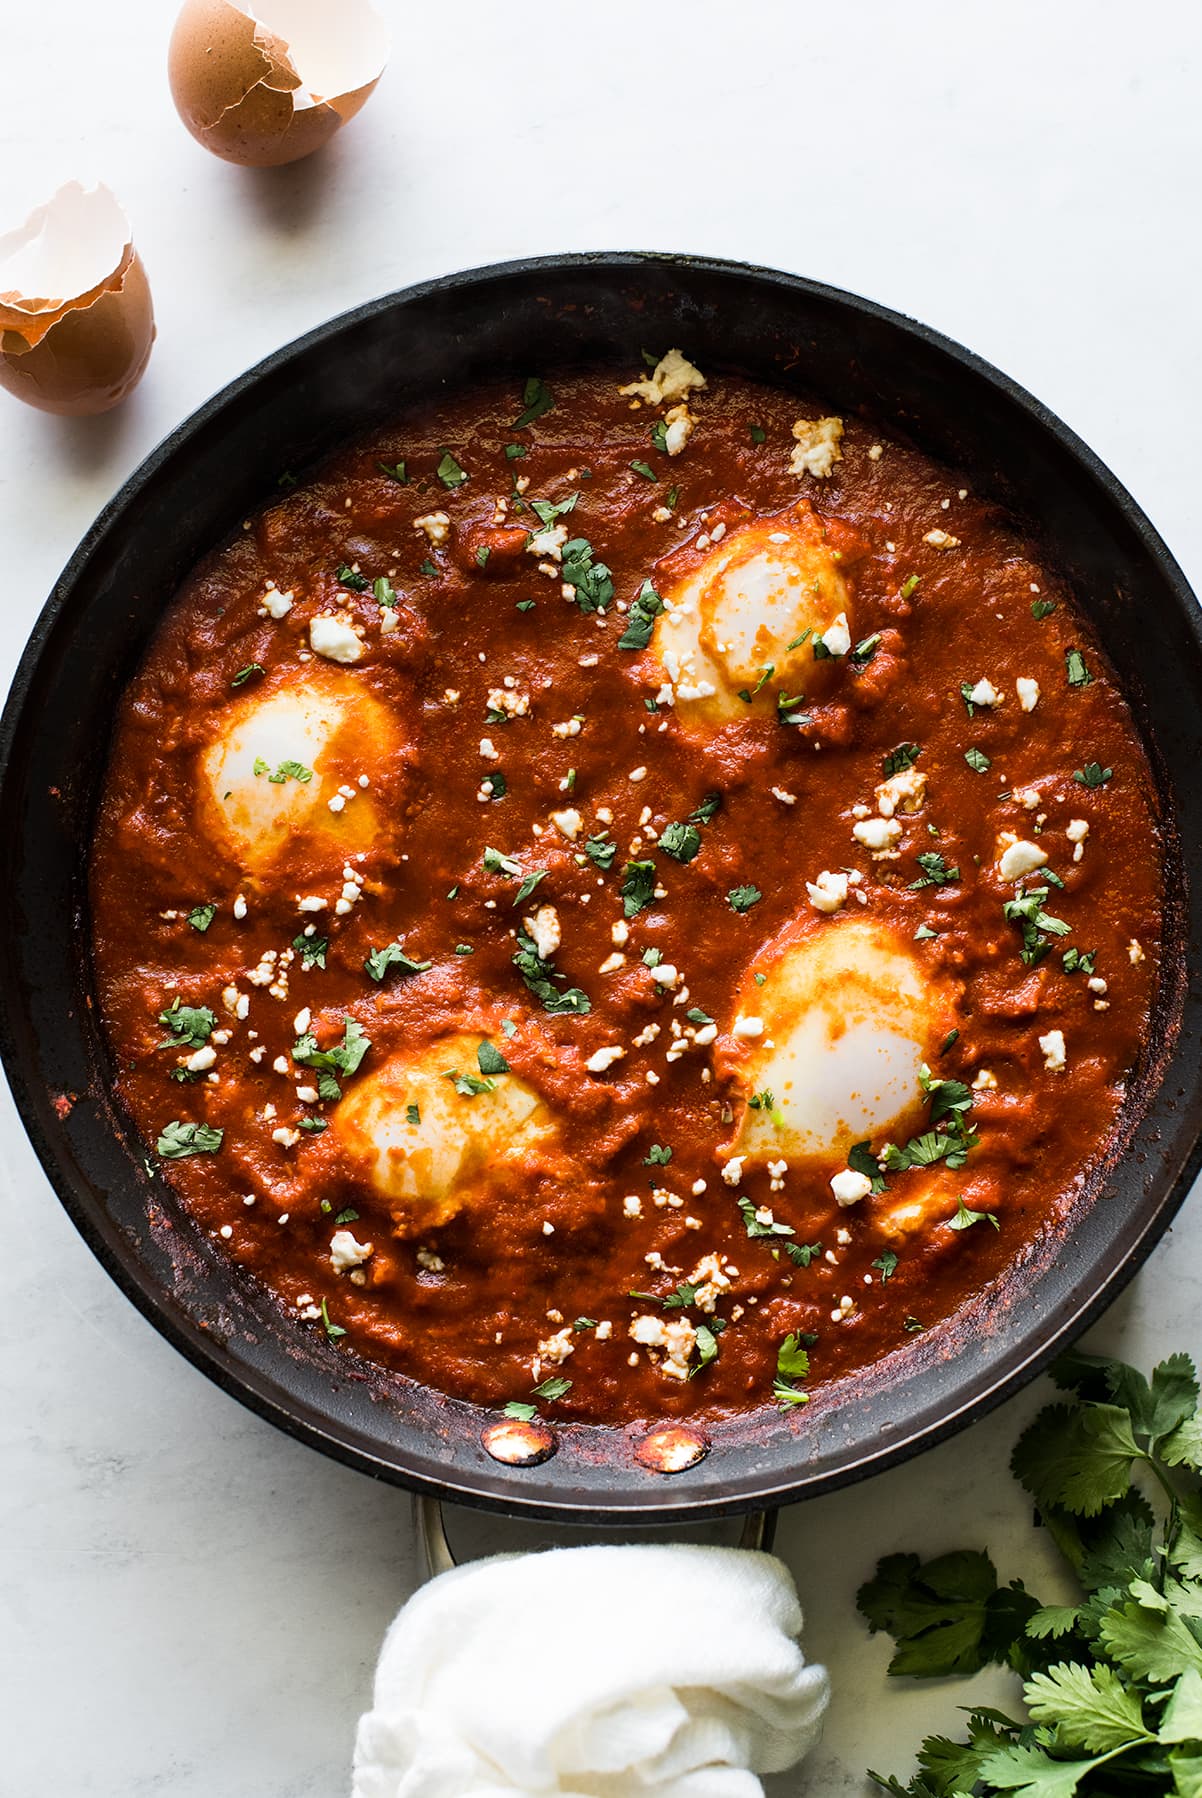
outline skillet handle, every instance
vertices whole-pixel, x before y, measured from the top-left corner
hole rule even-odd
[[[420,1495],[415,1498],[416,1524],[428,1579],[451,1570],[459,1564],[450,1546],[441,1500],[434,1496]],[[771,1510],[750,1512],[745,1515],[736,1546],[742,1549],[770,1551],[775,1537],[777,1511]]]

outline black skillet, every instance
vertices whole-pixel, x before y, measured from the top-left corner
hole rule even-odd
[[[776,272],[687,257],[609,253],[552,258],[453,275],[361,307],[269,358],[200,410],[144,463],[89,532],[47,602],[19,668],[0,728],[0,836],[10,877],[0,949],[0,1047],[16,1102],[55,1191],[108,1272],[168,1340],[225,1389],[277,1425],[348,1464],[429,1495],[567,1521],[670,1523],[769,1506],[861,1478],[948,1436],[1010,1395],[1102,1311],[1165,1231],[1200,1164],[1202,995],[1189,978],[1202,926],[1202,694],[1202,635],[1194,596],[1154,529],[1119,483],[1051,413],[989,366],[939,335],[867,301]],[[728,370],[804,392],[908,437],[1011,508],[1068,575],[1123,682],[1154,767],[1166,820],[1168,948],[1149,1054],[1133,1078],[1118,1149],[1093,1180],[1070,1227],[956,1329],[943,1329],[801,1415],[732,1421],[696,1437],[563,1427],[538,1465],[507,1465],[485,1450],[481,1433],[495,1417],[376,1373],[288,1321],[270,1298],[237,1278],[219,1251],[192,1226],[110,1096],[110,1058],[98,1026],[89,964],[84,860],[114,705],[172,594],[192,565],[273,492],[282,469],[301,470],[402,408],[503,372],[516,379],[578,363],[637,370],[641,349],[678,344],[712,376]]]

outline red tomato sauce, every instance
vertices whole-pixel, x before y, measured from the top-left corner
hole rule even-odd
[[[716,1416],[807,1391],[821,1403],[844,1378],[972,1313],[1060,1230],[1114,1134],[1131,1071],[1145,1049],[1159,953],[1162,860],[1154,784],[1118,682],[1053,566],[971,482],[850,418],[828,476],[789,471],[798,399],[717,374],[686,399],[695,427],[678,455],[663,449],[665,407],[624,396],[613,371],[551,380],[551,406],[520,429],[521,392],[482,389],[348,449],[313,479],[289,486],[185,582],[120,703],[91,863],[92,944],[119,1095],[194,1218],[308,1331],[331,1332],[343,1351],[483,1406],[526,1401],[551,1416],[614,1424],[665,1414]],[[848,1152],[727,1169],[749,1097],[739,1072],[751,1047],[731,1026],[777,965],[774,944],[846,928],[853,919],[880,925],[937,989],[950,1027],[929,1069],[970,1136],[966,1153],[881,1173],[887,1188],[840,1207],[830,1186]],[[707,725],[665,696],[656,647],[619,647],[643,584],[664,595],[751,522],[798,518],[843,571],[853,653],[811,659],[802,694],[766,679],[738,716]],[[340,1124],[384,1068],[401,1068],[382,1103],[407,1105],[404,1066],[417,1058],[465,1118],[528,1089],[547,1127],[526,1153],[508,1110],[448,1197],[381,1192],[364,1139]],[[230,796],[203,792],[202,760],[232,719],[316,683],[344,724],[314,763],[252,776],[300,810],[267,861],[242,853],[220,822]],[[925,797],[884,860],[855,837],[889,765],[926,775]],[[595,610],[563,587],[581,539],[613,585]],[[1006,834],[1042,847],[1048,862],[1017,882],[997,871]],[[354,632],[359,658],[342,664],[312,650],[316,616]],[[1032,938],[1002,908],[1042,884],[1053,925]],[[536,502],[563,503],[564,544],[530,554]],[[857,875],[837,913],[815,910],[807,883],[850,869]],[[445,1069],[437,1045],[450,1034],[492,1047]],[[554,913],[555,948],[529,960],[541,907]],[[339,1270],[330,1253],[338,1229],[369,1253]],[[664,1369],[672,1354],[645,1317],[669,1327],[691,1378]],[[393,943],[421,970],[395,959],[374,979],[364,963]],[[940,1123],[919,1094],[915,1140]],[[1018,679],[1039,684],[1034,710],[1021,708]],[[808,1347],[808,1378],[780,1346]],[[984,679],[1001,703],[965,702]],[[575,837],[551,818],[579,813]]]

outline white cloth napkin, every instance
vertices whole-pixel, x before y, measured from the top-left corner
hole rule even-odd
[[[710,1547],[613,1545],[564,1549],[478,1561],[442,1574],[417,1592],[388,1629],[376,1672],[372,1709],[361,1718],[356,1741],[353,1798],[510,1798],[513,1793],[570,1795],[577,1798],[763,1798],[760,1774],[786,1770],[815,1744],[829,1697],[826,1669],[806,1665],[798,1641],[803,1618],[792,1578],[782,1563],[767,1553]]]

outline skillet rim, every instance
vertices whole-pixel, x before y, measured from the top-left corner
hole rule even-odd
[[[221,1347],[139,1263],[113,1218],[75,1183],[60,1147],[43,1128],[34,1092],[39,1083],[26,1067],[13,1018],[21,997],[0,980],[0,1054],[18,1115],[55,1195],[109,1276],[164,1338],[222,1390],[287,1434],[372,1477],[476,1508],[551,1520],[600,1523],[702,1521],[830,1492],[898,1464],[955,1434],[1017,1393],[1102,1314],[1134,1276],[1173,1221],[1202,1166],[1202,1130],[1197,1131],[1174,1176],[1162,1164],[1150,1184],[1169,1184],[1153,1201],[1142,1229],[1088,1298],[1068,1306],[1036,1347],[1004,1356],[1002,1369],[977,1377],[979,1387],[935,1422],[862,1452],[840,1468],[815,1476],[768,1481],[720,1498],[690,1500],[683,1484],[659,1482],[645,1505],[595,1490],[577,1497],[522,1491],[522,1473],[471,1477],[469,1470],[437,1477],[403,1464],[404,1448],[373,1453],[340,1436],[257,1368],[232,1366]],[[562,271],[621,279],[648,267],[738,279],[816,302],[918,341],[959,374],[986,383],[1077,465],[1140,545],[1174,601],[1195,649],[1202,657],[1202,611],[1180,566],[1140,506],[1104,462],[1042,401],[979,355],[920,321],[859,295],[798,275],[730,259],[657,251],[587,251],[510,260],[446,273],[352,307],[267,355],[220,389],[164,437],[124,481],[84,535],[42,607],[16,669],[0,720],[0,819],[11,810],[21,744],[46,726],[26,711],[47,645],[91,559],[172,459],[214,420],[294,360],[386,313],[495,280],[530,281]]]

